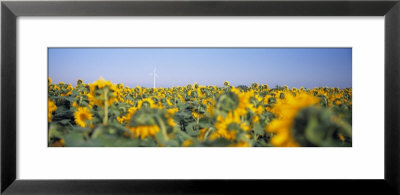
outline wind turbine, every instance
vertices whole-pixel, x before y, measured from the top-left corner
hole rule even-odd
[[[156,83],[155,85],[156,81],[156,77],[158,77],[158,75],[156,73],[156,68],[154,68],[153,71],[153,73],[149,73],[150,76],[153,76],[153,88],[156,88]]]

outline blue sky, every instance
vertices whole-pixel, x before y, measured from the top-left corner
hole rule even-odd
[[[156,66],[159,77],[156,80],[156,87],[184,86],[190,83],[192,84],[196,82],[201,85],[213,85],[222,86],[224,81],[230,81],[231,85],[250,85],[254,82],[262,84],[267,84],[273,87],[277,85],[283,86],[312,88],[322,86],[345,88],[352,86],[352,48],[347,48],[48,48],[48,57],[49,77],[56,83],[61,81],[75,85],[77,78],[83,79],[84,83],[91,83],[102,77],[115,83],[121,83],[133,87],[137,85],[144,87],[153,87],[153,78],[150,74]]]

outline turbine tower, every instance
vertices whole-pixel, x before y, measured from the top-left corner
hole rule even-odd
[[[156,77],[158,77],[158,75],[156,73],[156,68],[154,68],[153,71],[153,73],[149,73],[149,75],[153,76],[153,88],[156,88]]]

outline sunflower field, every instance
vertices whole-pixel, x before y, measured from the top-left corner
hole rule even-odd
[[[212,86],[202,86],[195,83],[180,87],[162,88],[146,88],[138,86],[133,88],[119,84],[115,84],[102,78],[90,84],[84,83],[80,78],[75,85],[60,82],[55,85],[49,77],[48,82],[48,147],[55,147],[275,147],[352,147],[352,88],[341,89],[337,88],[320,87],[311,89],[303,88],[288,88],[287,86],[271,88],[266,84],[260,84],[254,83],[250,86],[231,86],[229,82],[224,82],[222,87]]]

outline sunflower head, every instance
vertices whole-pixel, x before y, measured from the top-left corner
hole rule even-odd
[[[257,83],[252,83],[251,86],[253,89],[258,88],[259,84]]]
[[[136,85],[135,92],[137,93],[141,93],[142,92],[142,88],[138,85],[137,87]]]
[[[160,130],[160,128],[156,125],[141,125],[139,126],[131,127],[129,128],[132,133],[133,133],[135,137],[139,138],[144,139],[147,137],[154,137]]]
[[[49,99],[48,100],[48,121],[50,122],[52,118],[52,112],[56,110],[57,109],[57,105],[56,107],[55,102]]]
[[[51,138],[51,142],[50,147],[64,147],[65,142],[64,141],[63,139],[57,138]]]
[[[123,89],[124,87],[125,86],[121,83],[117,84],[117,86],[118,89]]]
[[[264,90],[269,91],[270,89],[268,84],[264,84],[263,86]]]
[[[284,85],[284,90],[287,91],[289,90],[289,87],[286,85]]]
[[[104,107],[105,103],[105,100],[107,100],[107,104],[110,105],[117,100],[117,90],[116,86],[111,83],[111,81],[106,81],[102,78],[100,78],[100,79],[89,85],[90,92],[88,95],[89,99],[92,105],[93,104],[102,107]]]
[[[89,126],[89,121],[93,119],[93,116],[90,111],[87,107],[80,107],[75,111],[74,116],[74,117],[76,124],[82,127],[86,127]]]
[[[160,110],[154,109],[140,109],[133,114],[127,127],[129,129],[133,132],[136,137],[140,137],[142,139],[146,138],[148,136],[153,137],[157,134],[156,133],[160,131],[159,123],[161,122],[165,124],[162,125],[166,125],[168,123],[164,120],[165,116],[164,118],[159,111]],[[174,121],[169,121],[172,122]]]
[[[80,85],[83,84],[83,80],[82,79],[78,79],[76,85]]]
[[[246,132],[250,130],[250,128],[247,122],[242,122],[239,114],[233,112],[229,112],[226,117],[221,116],[221,115],[217,116],[217,120],[215,124],[216,131],[211,135],[210,139],[220,138],[224,138],[228,140],[235,140],[241,137],[242,134],[247,134]]]
[[[300,94],[296,96],[291,95],[288,93],[285,97],[285,99],[278,99],[276,104],[269,110],[278,118],[275,119],[267,126],[266,131],[275,135],[271,138],[271,143],[276,146],[298,146],[298,143],[294,139],[293,133],[291,130],[294,124],[295,118],[299,111],[305,108],[318,104],[319,98],[312,95],[306,94]]]
[[[228,146],[230,147],[249,147],[250,146],[248,142],[242,141],[237,142],[236,144],[232,144]]]
[[[151,98],[145,98],[141,100],[138,103],[138,109],[147,108],[156,108],[157,106],[153,99]]]
[[[182,143],[183,148],[184,147],[191,147],[189,146],[193,145],[194,142],[193,139],[188,139],[186,140]]]

